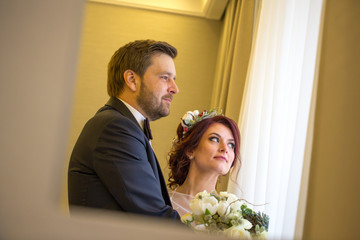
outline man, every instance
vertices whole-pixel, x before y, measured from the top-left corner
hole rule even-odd
[[[68,189],[70,212],[73,205],[115,210],[124,212],[179,219],[179,215],[172,207],[160,167],[150,143],[151,135],[146,127],[146,120],[152,121],[168,115],[173,95],[179,91],[175,82],[176,72],[173,59],[177,54],[177,50],[167,43],[150,40],[143,40],[129,43],[117,50],[112,57],[108,66],[108,82],[107,86],[110,99],[85,125],[74,147],[69,164],[68,177]]]

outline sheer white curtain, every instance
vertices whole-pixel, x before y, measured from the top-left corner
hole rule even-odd
[[[292,239],[302,236],[295,236],[295,229],[301,183],[305,152],[305,146],[307,139],[309,116],[315,76],[315,69],[323,0],[263,0],[261,4],[261,9],[256,38],[250,61],[239,120],[240,131],[242,135],[241,150],[242,164],[236,184],[229,180],[228,191],[233,192],[255,204],[269,203],[255,209],[267,212],[270,217],[269,238],[284,239]]]

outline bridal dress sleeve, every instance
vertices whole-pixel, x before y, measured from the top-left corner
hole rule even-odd
[[[193,196],[177,192],[176,193],[176,189],[174,190],[172,190],[168,188],[168,190],[169,194],[173,209],[177,211],[178,212],[180,216],[182,216],[187,213],[191,213],[192,212],[189,206],[189,202],[195,197]]]

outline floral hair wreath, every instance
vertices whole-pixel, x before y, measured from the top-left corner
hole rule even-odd
[[[189,131],[195,124],[205,119],[213,117],[221,114],[221,111],[218,112],[216,109],[213,109],[209,111],[204,110],[200,114],[198,110],[190,111],[186,112],[182,118],[181,119],[181,124],[183,128],[183,135]]]

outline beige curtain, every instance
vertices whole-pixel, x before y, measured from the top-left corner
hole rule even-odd
[[[222,109],[224,114],[229,117],[238,122],[241,104],[248,66],[252,44],[256,27],[256,18],[258,14],[260,5],[258,0],[230,0],[224,17],[224,22],[218,55],[217,68],[215,72],[215,79],[211,105],[214,108],[218,108]]]
[[[222,109],[224,114],[232,119],[236,122],[239,122],[239,118],[241,105],[247,72],[250,55],[256,28],[256,20],[261,7],[260,0],[230,0],[225,13],[222,34],[220,41],[219,51],[218,55],[217,68],[215,72],[215,79],[212,97],[211,107]],[[227,190],[228,176],[221,178],[217,186],[217,190],[223,191]]]
[[[241,135],[241,155],[242,161],[241,168],[235,168],[235,172],[239,172],[235,181],[229,181],[227,191],[260,206],[253,206],[256,211],[264,211],[270,216],[269,239],[302,239],[302,228],[305,212],[307,185],[309,173],[311,147],[313,132],[313,121],[314,115],[310,115],[316,101],[316,69],[318,41],[320,35],[321,15],[323,0],[274,0],[262,2],[255,43],[252,48],[247,77],[241,108],[239,123]]]

